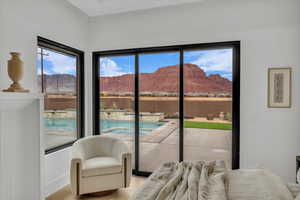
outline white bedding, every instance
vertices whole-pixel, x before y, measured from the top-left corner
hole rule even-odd
[[[228,200],[239,200],[243,199],[248,200],[295,200],[292,194],[287,187],[279,177],[275,175],[268,170],[264,169],[245,169],[241,170],[235,170],[229,171],[227,176],[228,182]]]
[[[181,162],[183,163],[172,162],[166,163],[152,174],[131,198],[131,200],[209,200],[207,199],[216,200],[227,200],[224,182],[225,178],[224,167],[225,166],[223,162],[208,162],[200,161],[198,162]]]
[[[133,195],[129,200],[294,200],[298,194],[297,193],[300,189],[299,185],[295,185],[288,187],[283,183],[279,177],[264,169],[232,170],[226,170],[224,162],[220,161],[209,162],[201,161],[195,162],[184,162],[180,163],[176,162],[172,162],[166,163],[154,172],[145,182]],[[300,199],[298,196],[296,200]]]

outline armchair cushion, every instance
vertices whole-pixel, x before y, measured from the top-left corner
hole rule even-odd
[[[82,176],[85,177],[97,176],[110,174],[121,173],[122,169],[122,164],[118,159],[111,157],[96,157],[84,161],[83,163],[82,170]]]

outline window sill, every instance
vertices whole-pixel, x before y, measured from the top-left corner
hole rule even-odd
[[[50,148],[46,150],[45,151],[45,155],[46,155],[59,151],[72,146],[77,140],[70,142],[56,147]]]

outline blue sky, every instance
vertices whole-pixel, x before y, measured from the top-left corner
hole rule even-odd
[[[222,49],[218,50],[213,50],[193,51],[185,52],[184,57],[185,64],[186,63],[190,63],[195,64],[205,71],[207,75],[214,74],[218,74],[230,80],[232,80],[232,49]]]
[[[184,57],[184,61],[186,64],[189,63],[195,64],[205,71],[208,75],[213,74],[219,74],[224,77],[232,81],[232,49],[222,49],[218,50],[212,50],[190,51],[185,52]],[[130,73],[134,73],[134,56],[122,56],[120,57],[106,57],[100,59],[100,76],[118,76],[124,74]],[[158,54],[144,54],[140,55],[140,73],[151,73],[155,71],[161,67],[179,64],[179,53],[162,53]]]
[[[76,57],[74,56],[70,56],[63,54],[57,53],[53,51],[47,50],[44,49],[43,52],[44,54],[48,54],[48,56],[44,56],[44,73],[49,75],[56,74],[69,74],[76,75]],[[41,56],[38,54],[37,61],[38,70],[38,74],[42,73],[41,72]],[[41,52],[40,48],[39,50],[38,48],[38,52],[39,54]]]
[[[232,81],[232,49],[222,49],[218,50],[212,50],[190,51],[186,51],[184,54],[184,62],[198,65],[202,69],[209,75],[212,74],[219,74],[224,77]],[[44,73],[51,75],[52,74],[69,74],[76,75],[76,57],[66,55],[57,53],[53,51],[47,50],[43,51],[50,56],[44,56]],[[123,74],[134,73],[134,56],[121,56],[119,57],[106,57],[100,59],[100,76],[118,76]],[[140,73],[151,73],[155,71],[161,67],[179,64],[179,53],[169,52],[171,53],[147,54],[140,54]],[[41,63],[40,56],[38,56],[37,63],[39,72],[40,74],[40,67]]]

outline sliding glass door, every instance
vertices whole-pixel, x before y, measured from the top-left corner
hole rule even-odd
[[[134,157],[133,161],[134,173],[138,175],[148,175],[164,163],[169,161],[198,160],[225,160],[228,165],[235,169],[239,168],[239,42],[220,43],[159,47],[98,52],[93,54],[95,67],[94,88],[94,103],[95,107],[94,118],[94,133],[109,135],[123,140],[132,150]]]
[[[134,151],[135,116],[135,58],[131,55],[126,55],[122,56],[111,56],[101,57],[99,61],[99,86],[100,84],[99,99],[99,117],[99,133],[104,134],[108,136],[120,138]]]
[[[184,75],[184,131],[184,160],[225,160],[228,166],[231,167],[232,113],[232,84],[233,48],[221,48],[219,49],[202,49],[188,50],[184,51],[184,63],[183,67]]]
[[[164,52],[162,53],[149,53],[139,54],[139,117],[140,121],[139,126],[139,170],[145,172],[152,172],[164,163],[170,161],[177,161],[179,149],[178,143],[179,113],[179,52]]]

